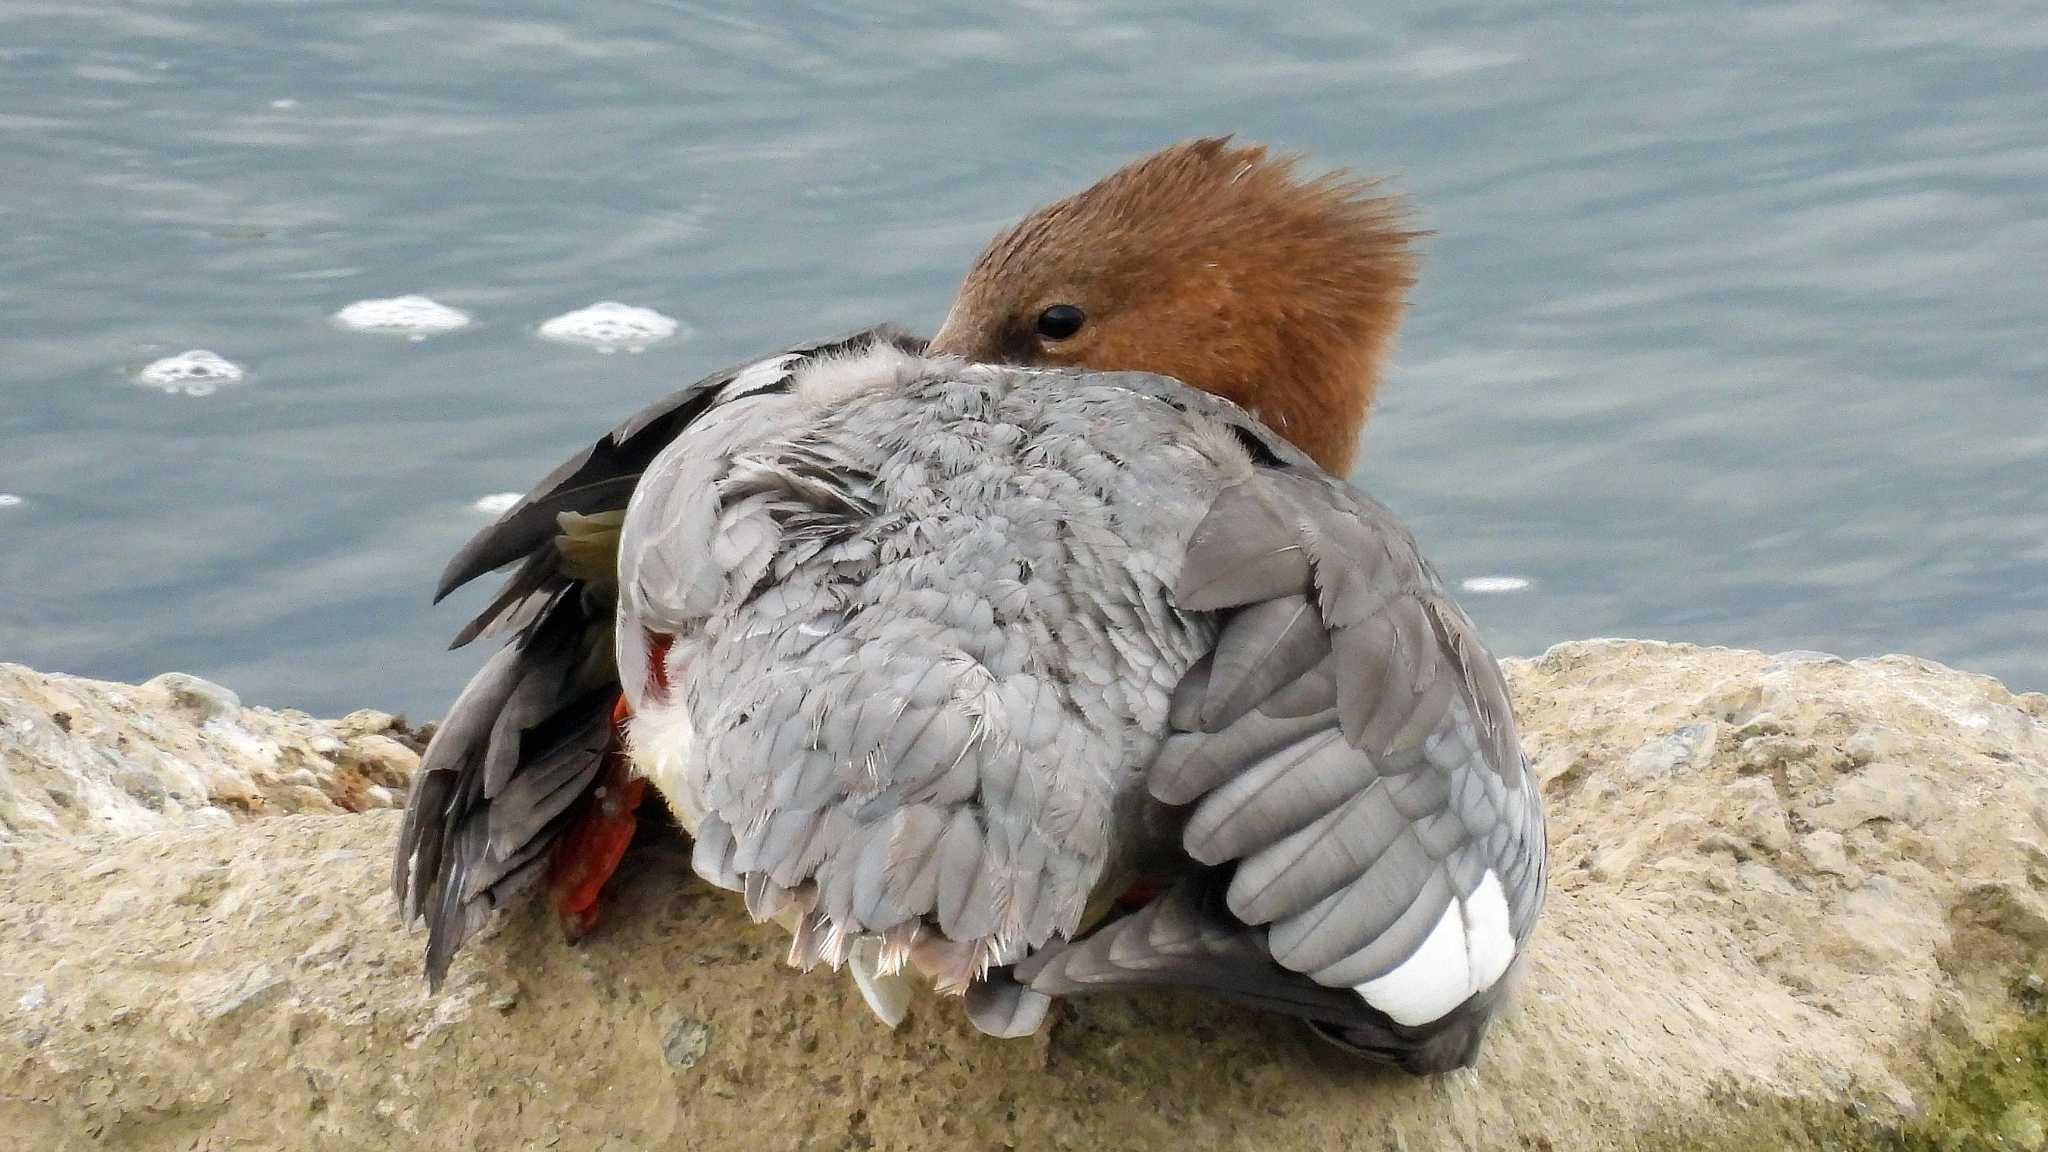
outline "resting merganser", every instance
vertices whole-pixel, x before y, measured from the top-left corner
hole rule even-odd
[[[424,761],[400,842],[396,883],[409,915],[427,914],[431,975],[492,909],[554,861],[559,909],[583,828],[599,827],[601,871],[644,777],[694,837],[694,869],[792,928],[791,962],[851,967],[871,1008],[894,1024],[912,971],[965,998],[971,1021],[995,1036],[1034,1032],[1053,996],[1173,984],[1299,1016],[1347,1047],[1427,1073],[1470,1063],[1541,908],[1543,817],[1498,668],[1393,515],[1342,483],[1412,268],[1396,205],[1339,175],[1305,182],[1262,150],[1203,139],[1158,153],[1026,219],[983,252],[930,346],[882,329],[717,374],[654,406],[563,467],[455,558],[442,590],[523,557],[504,593],[460,638],[493,626],[517,631],[459,698]],[[625,716],[627,756],[606,749]]]

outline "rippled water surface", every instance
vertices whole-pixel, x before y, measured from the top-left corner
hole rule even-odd
[[[426,594],[445,556],[487,518],[477,501],[525,486],[624,411],[721,364],[887,317],[930,329],[967,261],[996,226],[1143,151],[1184,135],[1230,129],[1399,178],[1436,235],[1359,479],[1408,517],[1448,577],[1484,581],[1465,596],[1497,650],[1527,655],[1563,638],[1620,634],[1860,654],[1901,649],[2048,689],[2048,10],[2039,4],[1707,6],[1629,17],[1592,4],[1444,7],[1031,3],[990,13],[980,6],[634,5],[139,4],[78,6],[12,0],[0,21],[0,659],[128,680],[178,668],[225,681],[253,700],[331,712],[369,704],[437,714],[483,654],[441,650],[482,587],[430,611]],[[603,300],[654,310],[680,324],[635,355],[539,336],[543,321]],[[345,328],[330,318],[348,303],[418,293],[471,319],[425,340]],[[201,349],[243,370],[177,391],[138,382],[146,365]]]

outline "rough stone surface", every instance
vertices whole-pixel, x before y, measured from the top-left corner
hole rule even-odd
[[[1566,645],[1509,669],[1525,736],[1551,805],[1553,893],[1517,1006],[1495,1030],[1479,1069],[1425,1082],[1360,1066],[1279,1021],[1166,994],[1069,1003],[1035,1039],[1000,1043],[975,1036],[952,1005],[923,999],[896,1033],[876,1025],[845,978],[782,968],[780,928],[750,925],[733,900],[688,879],[685,852],[654,836],[631,856],[604,929],[571,947],[537,908],[505,917],[466,954],[437,998],[419,980],[421,938],[398,929],[386,886],[396,813],[361,809],[351,741],[404,738],[378,718],[333,724],[239,708],[226,693],[173,680],[134,690],[8,669],[0,683],[0,788],[10,842],[0,840],[0,1133],[32,1148],[879,1148],[1610,1149],[1710,1142],[1787,1108],[1905,1123],[1927,1108],[1929,1037],[1990,1036],[2038,983],[2048,947],[2048,699],[1906,657],[1852,662],[1613,640]],[[2044,1103],[2017,1100],[1986,1122],[2006,1147],[2040,1147]],[[215,808],[265,819],[193,819]]]
[[[31,839],[148,832],[199,822],[229,823],[238,815],[351,812],[401,805],[424,741],[395,717],[366,709],[329,723],[295,712],[243,707],[233,691],[194,676],[172,672],[135,686],[39,672],[19,665],[0,663],[0,845]]]

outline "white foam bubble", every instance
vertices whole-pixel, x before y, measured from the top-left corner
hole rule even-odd
[[[651,344],[676,336],[682,327],[677,320],[653,310],[611,301],[601,301],[590,306],[555,317],[540,324],[539,334],[543,339],[592,347],[602,353],[612,353],[622,348],[630,352],[639,352]]]
[[[1469,578],[1462,581],[1461,587],[1464,591],[1481,594],[1508,593],[1522,591],[1528,588],[1531,582],[1526,577],[1504,576],[1486,576]]]
[[[504,492],[486,495],[473,502],[473,508],[480,512],[493,516],[500,515],[511,508],[522,498],[522,494],[514,492]]]
[[[394,298],[361,300],[348,305],[334,314],[333,320],[342,327],[357,331],[402,334],[417,340],[466,327],[472,321],[468,314],[421,295],[406,295]]]
[[[296,108],[298,104],[298,100],[287,98],[281,98],[270,101],[270,108],[281,111],[290,110]]]
[[[0,508],[11,508],[21,506],[24,502],[21,496],[11,493],[0,493]]]
[[[137,382],[175,395],[199,397],[211,395],[223,386],[240,382],[246,376],[243,368],[208,350],[196,349],[155,361],[144,367],[137,375]]]

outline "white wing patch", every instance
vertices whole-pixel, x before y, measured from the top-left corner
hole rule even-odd
[[[1472,896],[1464,903],[1469,957],[1474,992],[1490,987],[1503,976],[1514,959],[1516,950],[1504,890],[1496,873],[1489,868]]]
[[[753,363],[737,373],[723,389],[719,399],[721,403],[737,399],[771,386],[783,379],[790,365],[801,357],[796,353],[790,353]]]
[[[1496,873],[1490,868],[1470,898],[1453,898],[1421,947],[1387,974],[1354,986],[1362,998],[1400,1024],[1413,1027],[1427,1024],[1445,1015],[1475,993],[1492,986],[1505,972],[1515,955],[1505,895]]]

